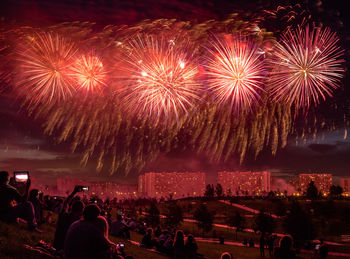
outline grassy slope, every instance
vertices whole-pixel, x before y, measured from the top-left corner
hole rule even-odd
[[[0,258],[25,258],[25,251],[23,248],[23,244],[35,245],[40,240],[51,242],[53,238],[55,227],[54,225],[46,225],[42,226],[44,233],[40,234],[29,232],[23,226],[17,225],[10,225],[0,222]],[[235,258],[258,258],[258,249],[239,247],[208,243],[199,242],[199,252],[203,254],[209,259],[219,258],[220,254],[225,251],[231,251],[235,256]],[[126,252],[136,258],[150,258],[154,259],[161,258],[166,258],[165,256],[153,253],[123,240],[111,238],[113,242],[122,242],[126,244]],[[229,211],[234,213],[237,209],[225,204],[214,201],[207,202],[209,210],[217,211],[217,215],[223,215]],[[272,210],[274,210],[274,204],[269,201],[262,201],[256,200],[254,201],[242,201],[242,203],[253,208],[257,209],[268,206]],[[198,230],[196,224],[185,222],[179,227],[187,234],[191,233],[197,236],[202,236],[202,232]],[[228,240],[236,241],[235,231],[214,227],[217,237],[221,236]],[[239,232],[237,241],[240,242],[245,238],[253,237],[257,244],[260,236],[252,233],[243,233]],[[350,252],[350,244],[344,243],[344,247],[330,247],[330,250],[342,252]],[[336,207],[345,207],[350,205],[349,201],[337,201]],[[132,240],[140,242],[142,236],[136,233],[132,233]],[[192,204],[192,209],[184,216],[190,216],[193,211],[200,202],[198,201]],[[186,211],[188,205],[191,201],[178,201]],[[330,236],[325,239],[329,240],[340,241],[339,235],[337,236]],[[218,223],[223,223],[223,218],[218,218],[214,220]],[[214,232],[209,232],[203,237],[212,237]],[[161,204],[160,211],[164,211],[165,205]],[[310,256],[302,254],[302,258],[310,258]],[[247,219],[248,228],[252,221]],[[342,211],[338,209],[336,211]]]
[[[16,225],[10,225],[0,222],[0,258],[2,259],[25,258],[25,251],[23,247],[23,244],[35,245],[41,239],[48,242],[52,240],[54,233],[54,226],[47,225],[42,227],[45,232],[41,234],[30,232],[22,226]],[[250,258],[259,258],[259,250],[255,248],[238,247],[226,245],[222,245],[215,243],[208,243],[198,242],[199,248],[198,252],[205,255],[209,259],[220,258],[220,253],[227,251],[232,253],[237,258],[247,259]],[[126,253],[135,257],[133,258],[152,259],[158,259],[167,258],[166,256],[149,251],[132,244],[130,242],[112,237],[111,240],[115,242],[121,242],[126,244]],[[132,239],[139,242],[141,240],[142,236],[136,233],[132,233]],[[311,258],[311,256],[302,254],[302,258]],[[333,256],[328,258],[334,258]]]

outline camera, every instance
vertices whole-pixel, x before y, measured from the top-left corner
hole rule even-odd
[[[16,182],[27,182],[29,178],[29,172],[27,171],[15,171],[14,173],[14,177]]]
[[[79,191],[89,191],[89,187],[87,186],[82,186],[78,185],[77,188],[78,186]]]

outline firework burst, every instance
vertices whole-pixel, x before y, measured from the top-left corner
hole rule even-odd
[[[19,47],[18,55],[17,59],[18,63],[17,68],[17,79],[15,85],[16,90],[26,98],[32,102],[49,102],[55,99],[60,100],[71,96],[74,91],[74,84],[69,72],[71,66],[74,61],[74,59],[77,49],[74,44],[58,34],[50,33],[37,33],[33,36],[27,36],[24,44]]]
[[[129,41],[130,52],[126,59],[126,69],[131,75],[127,81],[127,85],[122,92],[127,107],[137,112],[157,119],[162,118],[166,121],[171,121],[174,117],[177,121],[182,115],[186,114],[189,108],[193,107],[195,101],[199,99],[199,93],[200,85],[197,78],[198,69],[194,60],[193,55],[189,54],[189,49],[183,46],[177,46],[175,40],[168,41],[163,38],[158,39],[152,36],[139,36]]]
[[[238,36],[239,37],[220,38],[222,39],[216,38],[211,42],[212,48],[208,48],[209,55],[207,59],[206,68],[208,70],[207,75],[208,75],[207,84],[213,94],[215,102],[221,105],[229,104],[232,110],[239,111],[250,109],[252,105],[260,99],[259,91],[261,91],[265,76],[261,54],[257,45],[248,39],[244,39]]]
[[[328,29],[315,28],[310,30],[308,26],[305,29],[289,30],[282,36],[281,42],[277,44],[271,60],[272,70],[270,77],[269,88],[272,98],[276,101],[280,101],[295,105],[298,108],[308,109],[313,102],[316,106],[321,99],[325,100],[326,96],[332,96],[332,90],[338,88],[338,84],[344,70],[341,66],[343,62],[341,58],[343,52],[337,44],[338,40],[337,36]]]
[[[74,64],[72,69],[74,78],[75,78],[78,85],[78,88],[83,89],[88,92],[94,92],[100,90],[104,86],[106,86],[106,80],[107,76],[102,62],[100,58],[92,53],[86,55],[82,55]]]

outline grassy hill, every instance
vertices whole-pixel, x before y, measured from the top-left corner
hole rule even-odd
[[[55,229],[55,224],[45,224],[41,227],[44,232],[40,234],[28,231],[25,226],[18,224],[7,224],[0,221],[0,258],[28,258],[23,244],[34,245],[41,240],[48,242],[52,242]],[[199,252],[209,259],[220,258],[221,253],[228,251],[234,255],[234,258],[260,258],[259,253],[259,249],[253,248],[240,247],[226,244],[222,245],[217,242],[213,243],[198,241]],[[260,235],[247,232],[239,232],[236,239],[236,235],[235,230],[218,227],[214,227],[212,231],[203,234],[198,228],[196,224],[191,222],[183,222],[179,228],[183,230],[185,234],[192,234],[196,237],[212,238],[213,236],[220,237],[224,237],[225,241],[241,242],[246,238],[253,238],[257,244],[258,242]],[[218,201],[206,201],[209,210],[216,211],[215,223],[224,223],[226,214],[234,212],[238,210],[241,214],[250,215],[247,219],[248,228],[252,223],[254,215]],[[140,247],[136,244],[125,240],[111,237],[112,242],[120,242],[125,244],[126,254],[134,256],[134,258],[150,259],[167,258],[165,255],[159,254]],[[342,213],[346,208],[350,207],[350,201],[336,201],[333,210],[333,220],[338,220],[343,221],[343,232],[346,232],[348,222],[342,220]],[[342,241],[340,238],[340,232],[337,234],[331,234],[324,236],[325,240],[339,242],[343,246],[330,246],[330,251],[345,252],[350,253],[350,244]],[[180,200],[176,202],[181,206],[184,213],[184,217],[192,218],[193,211],[203,201],[193,200]],[[254,200],[256,201],[242,201],[242,203],[255,209],[259,209],[269,207],[272,213],[278,210],[277,205],[270,201]],[[135,232],[131,232],[131,240],[137,242],[141,241],[142,236]],[[163,203],[158,205],[161,213],[165,212],[167,203]],[[312,258],[311,254],[301,254],[301,258]],[[321,202],[315,208],[326,206],[326,204]],[[115,217],[116,210],[111,214]],[[310,206],[304,202],[303,206]],[[338,258],[329,256],[328,258]]]

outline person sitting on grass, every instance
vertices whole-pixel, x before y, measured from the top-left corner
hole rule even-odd
[[[163,247],[166,253],[168,254],[172,254],[174,249],[173,246],[174,241],[173,238],[173,234],[172,236],[169,232],[169,236],[168,234],[167,238],[164,243]]]
[[[224,252],[223,254],[222,252],[220,259],[233,259],[233,256],[228,252]]]
[[[32,203],[27,200],[28,193],[31,182],[29,178],[26,183],[24,196],[21,196],[15,187],[9,185],[9,175],[7,171],[0,171],[0,220],[10,223],[18,222],[19,219],[26,221],[30,230],[35,231],[41,233],[42,231],[37,228],[37,222],[36,222],[34,209]]]
[[[65,239],[64,246],[64,253],[66,259],[92,259],[99,258],[103,259],[107,258],[111,258],[112,254],[117,250],[116,245],[110,241],[107,236],[108,230],[108,225],[105,219],[99,216],[100,214],[100,210],[98,206],[93,204],[86,207],[83,214],[83,219],[77,221],[72,224],[69,228]]]
[[[185,251],[184,238],[184,234],[182,230],[177,230],[175,235],[174,244],[173,242],[174,254],[174,258],[184,258],[185,256]]]
[[[185,245],[185,249],[186,257],[188,259],[193,259],[197,258],[197,254],[198,246],[193,236],[194,235],[188,235]]]
[[[111,223],[111,227],[110,232],[111,235],[117,237],[121,237],[130,239],[130,233],[126,224],[124,224],[122,219],[122,215],[121,215],[117,213],[117,219]]]
[[[155,237],[158,238],[159,238],[159,237],[162,233],[161,226],[160,228],[159,224],[154,232]]]
[[[274,255],[276,259],[295,259],[296,257],[296,253],[293,249],[293,240],[291,236],[287,235],[285,236],[283,236],[280,241],[279,247],[277,247],[276,246]]]
[[[164,245],[166,241],[169,237],[170,235],[168,230],[164,230],[160,236],[158,237],[157,242],[157,250],[161,252],[167,252],[164,246]]]
[[[67,232],[70,226],[76,221],[81,219],[85,207],[84,203],[78,200],[74,201],[71,205],[70,211],[68,211],[69,206],[73,198],[78,192],[82,191],[80,186],[76,186],[73,191],[66,199],[63,204],[61,211],[59,212],[54,239],[53,245],[56,250],[62,250],[64,247],[64,243]]]
[[[33,189],[29,192],[29,196],[28,200],[32,203],[34,209],[36,221],[38,224],[39,225],[43,223],[44,223],[43,210],[43,205],[39,198],[39,190],[35,189]]]
[[[145,247],[149,249],[152,249],[156,244],[155,240],[152,239],[152,235],[153,231],[152,228],[148,228],[146,232],[146,233],[142,239],[141,243],[141,247]]]

